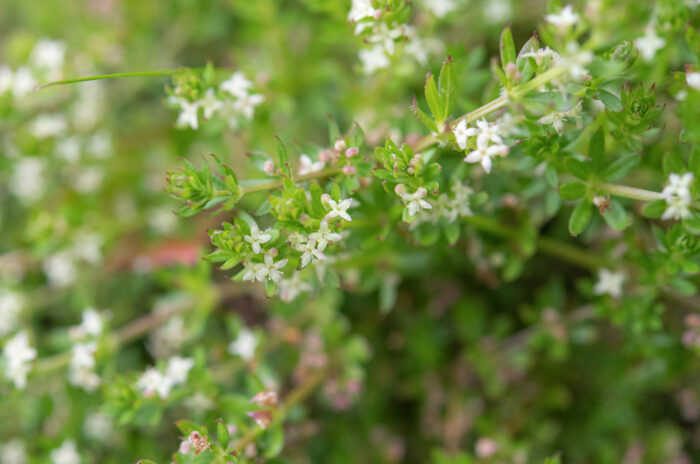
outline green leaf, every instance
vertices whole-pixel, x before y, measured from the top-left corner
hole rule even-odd
[[[435,133],[439,133],[438,127],[435,121],[418,107],[417,102],[414,95],[413,103],[410,108],[414,115],[418,118],[420,122],[428,128],[431,132]]]
[[[178,429],[184,436],[188,436],[191,432],[196,431],[201,433],[201,427],[193,422],[185,420],[179,420],[174,423]]]
[[[691,153],[689,159],[688,166],[689,170],[693,173],[696,179],[700,179],[700,148],[695,148]]]
[[[658,200],[646,204],[642,209],[642,214],[646,217],[656,219],[660,218],[663,214],[667,206],[666,201],[664,200]]]
[[[601,176],[609,182],[620,182],[630,174],[641,162],[641,157],[636,154],[629,153],[623,155],[606,167]]]
[[[446,225],[444,229],[445,235],[449,244],[454,245],[459,238],[460,234],[460,224],[456,221]]]
[[[685,172],[686,170],[685,162],[678,151],[671,151],[666,153],[664,157],[662,162],[664,174],[667,176],[672,173],[677,173],[679,174]]]
[[[575,207],[569,219],[569,232],[575,236],[583,232],[587,226],[592,216],[593,206],[590,202],[584,200]]]
[[[286,148],[280,138],[275,136],[276,141],[279,164],[279,168],[281,172],[285,174],[287,177],[291,177],[291,171],[289,163],[288,154]]]
[[[603,89],[599,89],[598,97],[608,110],[615,112],[621,111],[624,107],[620,99],[609,91]]]
[[[556,189],[558,185],[558,175],[556,169],[552,164],[548,164],[545,170],[545,178],[551,187]]]
[[[278,424],[266,431],[263,443],[263,453],[265,457],[272,458],[280,454],[284,446],[285,439],[283,427]]]
[[[628,224],[628,217],[627,213],[622,205],[618,202],[612,199],[609,204],[610,208],[603,213],[603,217],[605,221],[613,230],[620,231],[626,228]]]
[[[503,31],[500,38],[500,56],[502,68],[505,70],[508,63],[516,64],[516,52],[511,30],[509,25]]]
[[[445,108],[442,102],[432,73],[429,73],[425,85],[425,95],[428,105],[437,125],[440,126],[444,121],[446,117],[445,112]]]
[[[563,200],[575,200],[583,197],[586,193],[586,185],[580,182],[569,182],[559,186],[559,194]]]
[[[449,117],[454,106],[456,86],[456,72],[454,62],[449,54],[447,58],[443,63],[438,80],[439,93],[443,101],[445,118]]]
[[[564,165],[568,172],[574,176],[582,180],[588,180],[590,176],[591,172],[591,167],[590,163],[579,160],[575,158],[569,157],[564,160]]]
[[[227,449],[230,441],[230,435],[227,427],[223,420],[219,419],[217,422],[217,439],[220,446],[225,450]]]
[[[589,150],[588,154],[592,161],[592,167],[595,172],[601,172],[604,167],[605,145],[605,136],[601,125],[596,131],[591,138],[589,144]]]

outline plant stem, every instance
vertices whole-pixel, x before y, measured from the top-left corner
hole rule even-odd
[[[36,91],[49,87],[57,85],[63,85],[90,81],[134,77],[148,77],[171,76],[181,73],[190,68],[180,68],[178,69],[143,71],[98,75],[76,78],[54,81],[35,87]]]
[[[342,168],[332,167],[333,168],[328,168],[315,172],[291,178],[293,182],[300,182],[308,180],[318,179],[328,177],[342,172]],[[243,187],[242,188],[242,193],[245,194],[269,190],[283,186],[283,179],[277,179],[279,180],[270,181]]]
[[[611,195],[645,201],[653,201],[663,199],[662,193],[627,186],[615,184],[603,184],[600,186]]]

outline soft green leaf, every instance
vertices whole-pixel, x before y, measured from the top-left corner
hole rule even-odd
[[[614,200],[610,200],[609,207],[611,208],[603,213],[603,217],[605,221],[613,230],[620,231],[627,227],[628,223],[628,217],[627,213],[622,205],[618,202]]]
[[[569,232],[575,236],[583,232],[587,226],[592,216],[593,206],[590,202],[583,200],[574,209],[569,220]]]
[[[586,185],[580,182],[569,182],[559,186],[559,193],[562,199],[567,200],[575,200],[583,197],[586,193]]]
[[[503,31],[500,38],[500,56],[502,68],[505,70],[508,63],[516,64],[516,51],[510,26],[507,26]]]

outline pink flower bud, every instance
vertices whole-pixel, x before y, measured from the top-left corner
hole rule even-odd
[[[266,429],[271,424],[272,420],[272,413],[266,409],[261,411],[257,411],[249,412],[248,415],[250,417],[254,420],[261,429]]]
[[[405,194],[407,190],[404,184],[397,184],[394,190],[396,194],[400,196],[401,195]]]
[[[488,458],[494,455],[498,450],[498,445],[493,439],[489,438],[481,438],[476,441],[475,449],[477,457],[482,458]]]
[[[356,173],[356,169],[354,166],[350,165],[347,165],[342,168],[343,172],[347,175],[352,175]]]
[[[421,187],[417,189],[416,192],[421,199],[427,195],[427,190],[423,187]]]
[[[319,160],[322,162],[326,163],[330,163],[333,159],[334,158],[332,152],[329,150],[322,150],[319,154]]]
[[[342,139],[337,139],[335,142],[334,147],[336,151],[340,152],[346,149],[346,144],[344,140]]]
[[[255,395],[249,402],[255,403],[262,407],[270,407],[274,408],[277,407],[279,398],[277,393],[273,391],[262,391]]]
[[[272,257],[274,258],[278,256],[279,254],[278,250],[277,249],[273,247],[268,250],[268,254]]]
[[[373,16],[374,19],[377,20],[378,20],[382,13],[382,10],[380,9],[375,9]]]
[[[263,167],[264,172],[271,175],[275,173],[275,167],[273,162],[268,160],[264,162]]]
[[[325,203],[331,198],[329,194],[325,193],[321,195],[321,201]]]
[[[359,148],[355,147],[350,147],[345,150],[345,156],[349,158],[354,156],[358,154],[359,152]]]

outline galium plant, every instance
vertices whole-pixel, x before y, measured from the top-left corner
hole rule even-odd
[[[700,325],[698,317],[700,130],[700,41],[697,6],[671,0],[642,5],[630,1],[540,5],[535,35],[520,2],[365,0],[326,3],[309,0],[287,7],[268,1],[235,4],[225,11],[242,24],[240,59],[214,59],[203,67],[90,75],[110,58],[109,46],[76,58],[60,40],[17,38],[7,50],[13,64],[0,66],[0,104],[3,142],[0,271],[0,365],[3,372],[0,461],[12,463],[149,462],[206,463],[285,462],[431,462],[435,463],[564,462],[690,462],[700,454],[695,438],[700,412],[696,383]],[[124,80],[122,93],[110,90],[108,78],[171,77],[169,86],[153,88],[149,98],[170,110],[119,106],[120,94],[139,96],[144,80]],[[226,23],[219,11],[190,6],[193,17],[220,35]],[[465,23],[486,37],[486,49],[464,35]],[[127,124],[112,120],[111,111],[130,121],[133,110],[146,122]],[[163,7],[172,19],[182,18],[184,5]],[[159,126],[149,140],[126,135]],[[287,38],[292,58],[278,55]],[[170,165],[165,185],[153,180]],[[128,5],[124,13],[139,17],[140,7]],[[306,39],[317,30],[328,42]],[[171,160],[172,151],[191,159]]]

